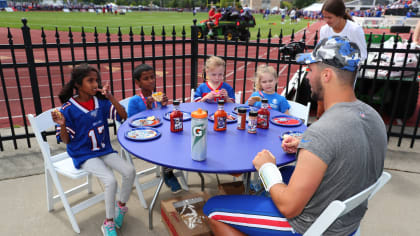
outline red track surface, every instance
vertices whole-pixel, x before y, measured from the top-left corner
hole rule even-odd
[[[26,114],[35,112],[34,107],[28,68],[17,69],[19,78],[16,78],[14,69],[3,69],[6,84],[8,100],[15,125],[23,125],[23,108]],[[50,95],[52,89],[54,96],[54,105],[59,107],[60,103],[57,96],[62,87],[62,80],[68,82],[72,66],[64,66],[62,79],[60,67],[50,67],[50,72],[52,79],[52,87],[50,88],[46,68],[38,69],[37,74],[43,110],[53,107]],[[118,99],[132,95],[131,63],[114,63],[110,69],[108,64],[101,64],[101,74],[103,83],[109,81],[112,70],[114,96]],[[181,59],[175,62],[175,73],[173,69],[173,61],[171,60],[164,65],[162,61],[156,61],[157,83],[157,91],[163,91],[163,70],[166,75],[166,92],[170,98],[174,97],[181,98],[183,86],[183,67]],[[256,63],[248,62],[245,67],[245,62],[239,62],[235,65],[230,60],[227,65],[226,74],[227,82],[232,84],[236,72],[236,91],[242,90],[245,77],[246,85],[246,99],[252,91],[252,81]],[[0,127],[8,127],[9,125],[6,103],[2,85],[0,85]],[[190,95],[190,60],[185,60],[185,95],[187,102]],[[280,75],[278,84],[280,93],[286,84],[288,71],[288,65],[281,64],[279,68]],[[100,47],[100,59],[115,58],[120,58],[120,52],[118,47],[112,47],[111,56],[109,56],[107,47]],[[315,33],[324,23],[318,22],[312,24],[306,32],[306,42],[313,44]],[[20,29],[11,29],[14,44],[23,44],[22,33]],[[31,30],[32,42],[37,44],[42,43],[41,30]],[[2,63],[12,63],[12,57],[9,51],[0,51],[0,59]],[[26,63],[26,56],[24,50],[15,50],[17,63]],[[43,49],[35,50],[35,62],[45,62],[46,60]],[[0,28],[0,44],[8,44],[7,28]],[[48,61],[53,62],[58,61],[58,50],[48,50]],[[47,43],[56,43],[55,31],[46,31]],[[84,53],[82,47],[74,50],[75,60],[84,60]],[[66,48],[61,50],[63,60],[70,61],[72,56],[70,49]],[[87,59],[96,59],[96,48],[87,48]],[[68,32],[60,32],[60,43],[69,43]],[[260,47],[258,56],[262,61],[267,58],[267,53],[265,48]],[[235,57],[235,46],[228,46],[226,56]],[[128,45],[122,51],[124,58],[130,57],[132,53]],[[141,47],[137,45],[134,49],[134,57],[142,57]],[[73,39],[75,43],[83,42],[80,33],[73,33]],[[201,74],[204,61],[200,60],[198,69],[199,79],[198,83],[202,83]],[[165,50],[165,55],[174,55],[172,45],[166,45]],[[238,46],[238,57],[245,57],[245,46]],[[154,55],[159,56],[163,55],[163,46],[156,46]],[[256,47],[249,47],[248,52],[249,57],[256,57]],[[278,49],[271,49],[269,59],[277,59]],[[218,46],[217,52],[219,56],[224,56],[225,52],[224,46]],[[175,55],[182,55],[182,46],[177,45],[175,49]],[[86,42],[94,42],[94,35],[90,33],[86,36]],[[303,30],[295,34],[295,42],[303,37]],[[145,56],[152,56],[152,50],[149,45],[145,50]],[[366,32],[380,33],[384,30],[374,29],[366,29]],[[99,34],[99,42],[105,42],[107,37],[103,34]],[[290,78],[294,73],[299,66],[291,66]],[[214,49],[212,45],[208,45],[207,54],[213,53]],[[111,42],[117,42],[119,36],[111,35]],[[23,97],[24,103],[20,103],[18,87]],[[290,41],[290,37],[283,37],[283,43]],[[185,45],[186,54],[190,53],[189,45]],[[122,41],[128,41],[129,37],[125,34]],[[199,48],[199,54],[204,54],[204,48]],[[278,39],[272,39],[271,43],[278,43]],[[138,33],[134,40],[140,40]],[[174,85],[176,93],[173,97],[173,89]],[[409,38],[406,33],[402,38]],[[122,72],[125,76],[122,82]],[[145,63],[153,64],[149,60]],[[145,39],[150,41],[150,36]]]

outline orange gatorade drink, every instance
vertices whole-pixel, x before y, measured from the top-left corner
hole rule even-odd
[[[191,153],[192,159],[198,161],[202,161],[206,160],[207,152],[207,131],[208,117],[207,112],[200,108],[197,110],[192,112],[191,115],[192,119],[191,128]]]

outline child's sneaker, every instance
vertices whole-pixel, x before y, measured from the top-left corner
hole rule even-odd
[[[168,173],[164,173],[164,181],[167,186],[170,187],[171,191],[175,194],[180,192],[181,191],[182,191],[181,187],[176,177],[174,176],[172,171]]]
[[[115,225],[113,221],[108,221],[106,219],[101,227],[101,231],[102,230],[104,236],[117,236],[117,231],[116,233]]]
[[[119,230],[122,227],[123,221],[125,215],[128,210],[129,209],[125,206],[120,206],[118,202],[117,205],[117,215],[115,219],[114,218],[115,225]]]

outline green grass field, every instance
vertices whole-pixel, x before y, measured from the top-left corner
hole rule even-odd
[[[198,22],[207,18],[207,13],[198,13],[194,18],[191,12],[177,13],[179,12],[155,12],[143,11],[141,12],[133,12],[122,15],[100,14],[84,12],[65,13],[63,12],[15,12],[11,13],[5,12],[0,12],[0,27],[20,28],[22,26],[21,19],[24,18],[28,19],[28,24],[31,29],[41,29],[42,26],[46,30],[55,30],[56,26],[61,31],[67,31],[70,26],[74,32],[80,32],[83,25],[85,32],[93,32],[96,26],[99,33],[105,33],[108,26],[111,33],[117,33],[119,26],[123,34],[128,34],[130,25],[133,29],[134,34],[139,34],[141,26],[143,26],[145,34],[150,35],[153,25],[155,30],[155,35],[161,35],[162,27],[165,26],[165,31],[168,36],[172,36],[172,29],[174,25],[178,37],[181,36],[182,28],[185,26],[186,36],[190,38],[190,27],[193,23],[193,19],[196,18]],[[257,24],[256,27],[250,29],[251,33],[251,39],[256,39],[258,28],[261,28],[261,38],[267,38],[270,28],[272,31],[272,36],[279,35],[281,29],[283,29],[283,35],[290,35],[293,27],[297,31],[307,26],[307,21],[303,20],[296,24],[290,24],[289,18],[285,20],[286,24],[281,24],[281,16],[277,15],[271,15],[269,20],[263,20],[261,14],[255,14]]]

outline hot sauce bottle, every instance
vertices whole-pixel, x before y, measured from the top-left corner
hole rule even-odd
[[[268,109],[268,100],[266,99],[262,99],[262,103],[261,107],[258,111],[258,117],[257,124],[257,128],[268,129],[269,126],[270,112]]]
[[[183,131],[183,111],[182,113],[179,109],[180,101],[178,100],[174,100],[173,103],[173,110],[170,115],[170,119],[171,127],[170,126],[171,132],[178,132]]]
[[[214,114],[214,130],[217,131],[225,131],[226,129],[227,114],[224,110],[224,100],[219,100],[218,103],[218,109]]]

